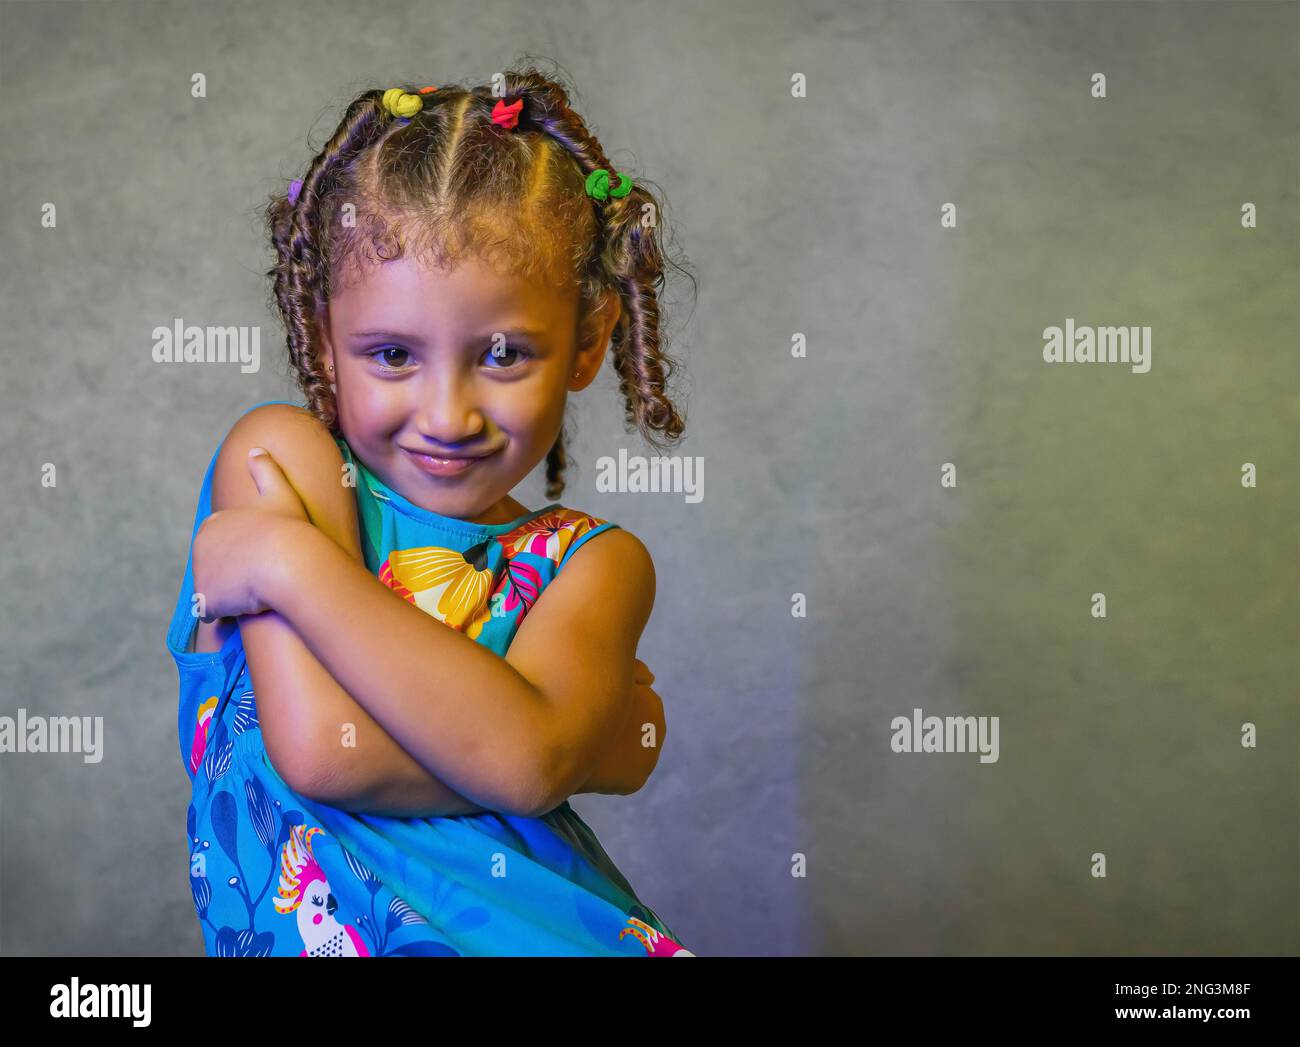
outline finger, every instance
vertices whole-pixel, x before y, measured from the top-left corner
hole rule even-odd
[[[645,663],[639,659],[636,659],[634,665],[634,682],[641,684],[646,684],[653,683],[655,678],[653,674]]]
[[[252,447],[248,454],[248,468],[260,494],[265,494],[272,489],[277,479],[282,479],[283,475],[280,471],[278,465],[267,451],[260,447]]]
[[[298,496],[277,462],[264,448],[254,447],[249,451],[248,468],[260,495],[265,499],[289,509],[297,509],[300,504]]]

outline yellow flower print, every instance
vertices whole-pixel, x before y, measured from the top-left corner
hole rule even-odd
[[[380,581],[430,615],[476,640],[491,615],[488,599],[495,575],[486,562],[489,543],[485,541],[463,552],[441,547],[424,547],[392,551],[378,573]]]

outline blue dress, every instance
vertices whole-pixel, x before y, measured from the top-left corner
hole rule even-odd
[[[192,537],[210,513],[215,452],[202,482],[185,574],[166,641],[179,673],[178,738],[192,791],[187,816],[191,892],[209,956],[599,955],[604,956],[691,955],[661,919],[638,899],[591,830],[566,801],[537,819],[494,812],[420,819],[346,812],[296,794],[276,772],[265,751],[255,698],[239,631],[232,632],[219,652],[194,652]],[[366,566],[384,585],[503,657],[521,620],[577,548],[614,524],[553,503],[506,524],[484,525],[441,516],[409,502],[370,473],[336,436],[345,461],[355,466],[358,517]]]

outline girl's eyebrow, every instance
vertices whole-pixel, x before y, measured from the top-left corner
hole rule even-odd
[[[351,338],[373,338],[378,337],[389,338],[422,347],[424,343],[423,339],[412,333],[384,330],[352,331]],[[486,340],[499,333],[509,337],[522,337],[541,338],[546,334],[546,330],[524,327],[497,328],[477,337],[478,341]]]
[[[353,331],[350,336],[354,338],[368,338],[377,337],[390,338],[415,344],[423,345],[423,340],[418,336],[408,333],[384,330]]]

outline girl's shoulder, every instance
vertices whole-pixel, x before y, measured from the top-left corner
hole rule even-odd
[[[336,439],[332,432],[304,406],[285,401],[269,401],[247,409],[234,422],[224,440],[228,441],[233,437],[261,436],[304,439],[318,446],[336,445]]]
[[[305,407],[282,401],[271,401],[251,408],[238,417],[224,438],[217,457],[217,469],[221,470],[223,462],[237,465],[241,471],[247,468],[245,461],[249,449],[258,445],[266,449],[282,468],[299,467],[306,471],[326,469],[332,478],[338,475],[337,463],[342,460],[343,452],[335,435]]]
[[[525,553],[544,558],[553,564],[556,572],[564,566],[597,535],[610,535],[603,544],[609,545],[606,555],[618,554],[629,555],[629,547],[635,545],[645,549],[639,539],[616,522],[573,507],[553,503],[527,518],[499,538],[509,559]]]
[[[260,404],[242,414],[231,427],[218,452],[212,476],[212,509],[238,503],[256,491],[248,471],[248,454],[253,447],[262,447],[290,480],[315,524],[349,552],[359,550],[355,501],[349,489],[340,482],[343,454],[331,431],[304,407],[279,401]]]

